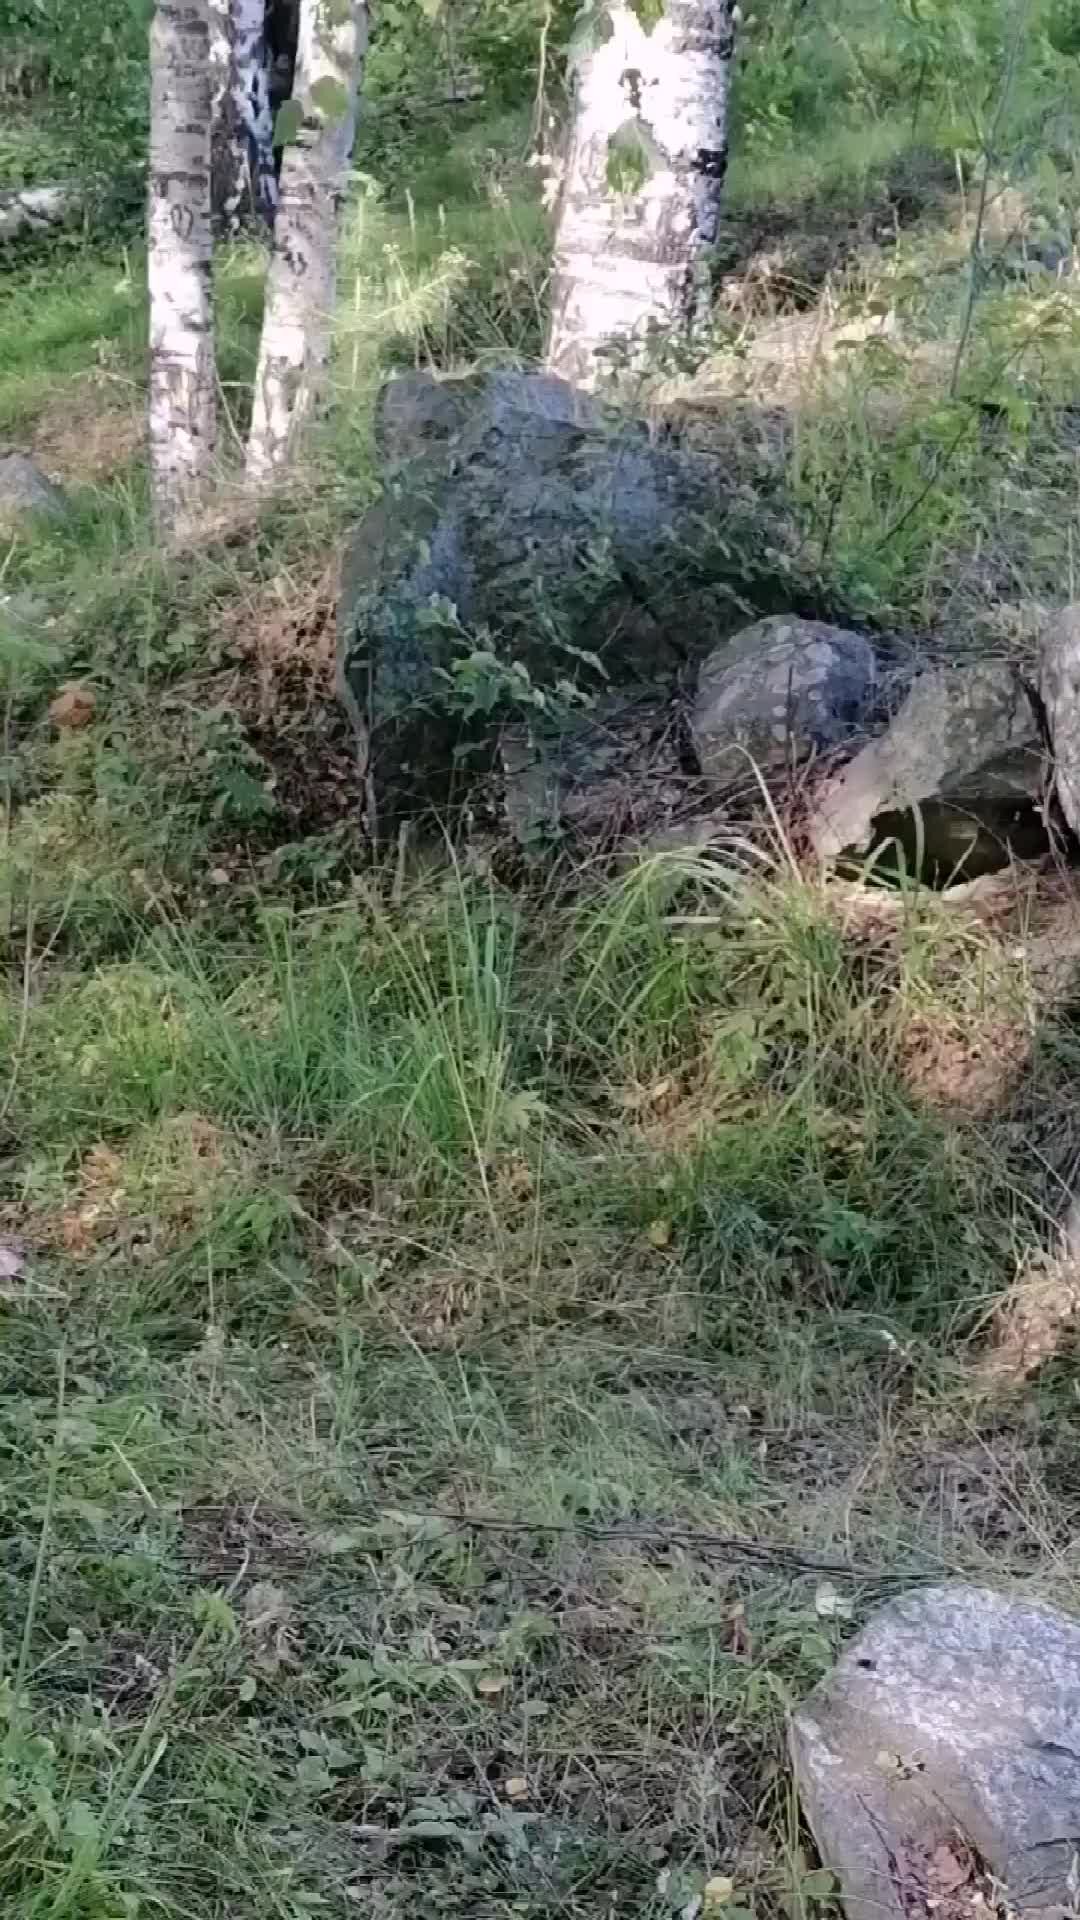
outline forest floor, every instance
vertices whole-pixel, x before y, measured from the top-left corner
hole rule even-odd
[[[70,489],[71,520],[12,532],[3,547],[0,1054],[0,1896],[17,1920],[307,1920],[312,1914],[609,1915],[804,1915],[831,1899],[801,1833],[785,1759],[785,1718],[868,1611],[906,1582],[966,1575],[1075,1604],[1080,1600],[1080,1444],[1068,1347],[1031,1374],[1001,1361],[1002,1299],[1042,1274],[1078,1148],[1071,875],[1006,873],[990,918],[965,917],[915,885],[889,896],[839,891],[801,870],[779,821],[731,867],[670,854],[618,875],[556,863],[513,885],[483,842],[380,873],[360,845],[351,745],[331,693],[333,607],[340,540],[374,494],[371,398],[391,364],[482,365],[537,352],[545,233],[522,120],[465,124],[398,192],[356,194],[343,286],[334,431],[291,498],[255,526],[238,514],[196,553],[162,556],[149,539],[140,448],[145,317],[140,258],[117,243],[24,262],[0,291],[0,431]],[[1063,180],[1000,178],[989,195],[971,312],[974,192],[945,149],[924,148],[903,114],[852,141],[761,151],[735,166],[718,342],[694,392],[771,464],[824,596],[857,621],[1019,655],[1072,582],[1077,496],[1075,284],[1050,267]],[[223,396],[240,415],[258,318],[258,262],[238,248],[220,274]]]

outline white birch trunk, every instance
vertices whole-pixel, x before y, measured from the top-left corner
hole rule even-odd
[[[212,470],[216,437],[216,391],[213,331],[211,207],[210,197],[211,89],[207,0],[157,0],[150,40],[151,92],[148,229],[148,270],[150,325],[149,437],[151,485],[155,513],[162,530],[173,530],[196,504]]]
[[[707,249],[716,241],[726,160],[729,83],[734,41],[733,0],[666,0],[656,24],[646,27],[633,7],[613,0],[576,68],[572,122],[556,227],[548,367],[581,386],[593,385],[602,366],[596,355],[611,343],[640,360],[652,334],[687,336],[705,315],[708,299]]]
[[[277,199],[277,184],[273,159],[269,72],[265,27],[265,0],[209,0],[211,29],[212,105],[212,191],[214,218],[222,230],[236,234],[253,213],[272,226]]]
[[[354,135],[358,81],[367,42],[368,16],[364,0],[302,0],[293,98],[303,116],[296,142],[285,147],[253,400],[253,412],[247,452],[248,482],[265,487],[286,465],[299,430],[323,390],[329,358],[336,289],[336,258],[339,218]]]

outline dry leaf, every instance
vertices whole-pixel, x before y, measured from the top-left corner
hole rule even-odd
[[[752,1637],[746,1620],[745,1607],[740,1603],[733,1608],[730,1618],[730,1650],[735,1658],[748,1659],[752,1658]]]
[[[706,1914],[715,1913],[727,1905],[731,1900],[735,1890],[734,1880],[729,1877],[721,1875],[711,1876],[705,1884],[702,1897],[702,1911]]]
[[[248,1626],[257,1634],[276,1629],[290,1622],[293,1610],[287,1594],[273,1582],[262,1581],[254,1583],[245,1596],[243,1612]]]
[[[817,1588],[815,1596],[815,1610],[819,1617],[847,1619],[852,1617],[853,1607],[851,1600],[842,1596],[830,1581],[822,1581]]]
[[[529,1794],[528,1781],[522,1776],[512,1776],[505,1781],[504,1791],[507,1798],[513,1801],[517,1801],[527,1798]]]
[[[970,1864],[960,1859],[947,1844],[942,1843],[934,1850],[930,1863],[936,1892],[943,1893],[953,1892],[967,1882],[970,1876]]]
[[[902,1780],[909,1780],[924,1770],[925,1762],[917,1756],[909,1759],[894,1751],[883,1749],[875,1754],[875,1765],[881,1771]]]
[[[25,1265],[23,1255],[10,1242],[0,1242],[0,1282],[17,1278],[23,1273]]]
[[[82,683],[72,682],[64,684],[49,706],[49,715],[54,725],[60,730],[75,730],[87,726],[93,718],[96,710],[97,700],[94,690]]]
[[[658,1250],[669,1246],[671,1239],[671,1221],[661,1218],[653,1221],[648,1228],[648,1238],[651,1245]]]
[[[509,1684],[509,1677],[504,1672],[492,1671],[478,1676],[475,1683],[476,1692],[484,1697],[496,1697],[505,1691]]]

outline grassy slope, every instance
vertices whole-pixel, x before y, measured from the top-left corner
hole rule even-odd
[[[2,1236],[26,1245],[23,1271],[0,1274],[0,1894],[18,1920],[388,1913],[682,1913],[711,1873],[735,1878],[737,1908],[800,1915],[823,1898],[805,1857],[783,1767],[783,1717],[850,1629],[896,1580],[965,1570],[1076,1599],[1077,1451],[1066,1363],[1015,1396],[991,1395],[974,1367],[994,1300],[1044,1233],[1071,1144],[1066,1087],[1076,1038],[979,929],[914,902],[898,926],[845,926],[780,837],[726,875],[692,860],[512,894],[474,852],[393,887],[356,866],[347,755],[325,687],[334,541],[372,491],[369,396],[392,357],[440,361],[534,348],[541,295],[539,218],[516,162],[517,127],[479,128],[413,180],[413,206],[363,204],[344,276],[340,410],[301,503],[238,543],[165,567],[145,537],[136,417],[143,327],[137,261],[28,270],[0,308],[0,415],[7,431],[82,483],[76,520],[11,544],[3,584],[30,598],[1,644],[7,695],[1,892],[8,969],[1,1017]],[[1064,495],[1056,408],[1072,343],[1065,327],[1001,389],[994,301],[980,302],[972,364],[998,367],[999,388],[1029,412],[996,440],[893,370],[906,409],[898,441],[872,431],[867,367],[796,423],[788,484],[825,582],[908,627],[963,615],[971,645],[1000,597],[956,556],[991,528],[1014,577],[1017,625],[1069,543],[1037,551],[1013,492],[1037,477],[1040,538]],[[818,47],[816,91],[756,133],[752,96],[732,192],[739,221],[763,215],[794,242],[813,210],[824,235],[877,203],[882,183],[836,139],[839,108],[886,129],[879,156],[921,166],[907,106],[854,95],[833,38]],[[874,234],[834,270],[840,297],[855,305],[905,273],[930,287],[916,329],[953,339],[965,281],[950,214],[936,201],[884,261]],[[257,313],[257,276],[244,256],[222,278],[225,387],[241,408]],[[43,702],[66,675],[96,689],[94,723],[51,735]],[[848,38],[889,82],[890,48],[853,7]],[[882,536],[914,499],[900,550]]]

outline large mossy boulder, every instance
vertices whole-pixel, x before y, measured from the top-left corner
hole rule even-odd
[[[385,492],[354,533],[346,557],[340,606],[339,684],[360,733],[375,824],[451,801],[469,773],[496,765],[503,722],[549,728],[612,692],[675,691],[681,679],[744,614],[743,590],[754,572],[744,533],[733,534],[728,480],[718,460],[653,436],[644,424],[606,418],[592,399],[551,376],[501,372],[479,380],[443,383],[413,374],[388,384],[379,403],[378,439],[385,470]]]

